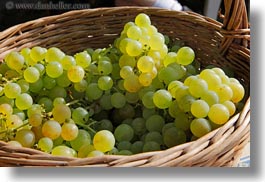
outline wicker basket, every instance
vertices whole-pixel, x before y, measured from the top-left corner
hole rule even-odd
[[[126,22],[133,21],[136,15],[142,11],[150,15],[152,22],[157,27],[160,32],[169,36],[172,38],[184,40],[186,45],[191,46],[196,52],[197,60],[204,65],[212,64],[218,66],[232,68],[235,72],[235,76],[241,80],[247,89],[250,84],[250,31],[247,16],[246,6],[244,0],[225,0],[225,11],[223,23],[218,22],[212,19],[197,14],[192,12],[179,12],[156,8],[128,7],[106,8],[72,11],[64,14],[42,18],[14,26],[0,33],[0,61],[8,53],[13,50],[18,51],[25,47],[41,46],[46,47],[56,46],[60,48],[68,54],[71,54],[83,50],[89,47],[106,47],[118,36]],[[179,166],[183,167],[196,166],[235,166],[244,147],[250,140],[250,98],[247,98],[242,112],[234,116],[223,126],[215,130],[195,141],[176,146],[163,151],[148,152],[129,156],[111,155],[106,155],[102,157],[87,158],[83,159],[76,158],[56,157],[37,150],[26,148],[17,148],[9,146],[4,142],[0,141],[0,166],[59,166],[116,167],[162,167]],[[249,91],[246,96],[249,97]]]

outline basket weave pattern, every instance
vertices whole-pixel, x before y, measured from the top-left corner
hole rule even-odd
[[[185,44],[193,48],[196,53],[196,59],[201,62],[203,66],[211,64],[216,66],[225,67],[229,67],[233,69],[236,77],[240,79],[247,89],[247,100],[242,112],[234,116],[223,126],[215,130],[195,141],[176,146],[163,151],[148,152],[129,156],[107,155],[101,157],[97,157],[81,159],[77,158],[57,157],[33,149],[12,147],[4,142],[0,141],[0,166],[72,166],[107,167],[111,166],[120,167],[164,167],[179,166],[183,167],[194,166],[234,166],[237,162],[244,146],[250,141],[250,99],[249,95],[250,75],[250,32],[244,0],[225,0],[225,11],[223,23],[218,22],[207,17],[191,12],[179,12],[156,8],[125,7],[105,8],[73,11],[59,15],[46,17],[14,26],[0,33],[0,61],[11,51],[18,51],[25,47],[42,46],[48,48],[54,46],[59,48],[68,54],[72,54],[90,47],[94,48],[105,47],[109,45],[117,37],[122,30],[125,23],[133,20],[138,13],[144,12],[150,16],[153,24],[158,28],[159,32],[165,34],[174,39],[184,40]]]

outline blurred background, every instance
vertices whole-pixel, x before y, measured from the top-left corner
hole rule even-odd
[[[0,0],[0,32],[14,25],[39,18],[41,17],[54,15],[63,13],[72,10],[94,8],[104,7],[125,6],[153,6],[183,11],[191,11],[210,17],[214,19],[219,20],[217,16],[220,7],[223,11],[223,0],[158,0],[38,0],[40,1],[32,0]],[[245,0],[248,11],[249,11],[249,0]]]

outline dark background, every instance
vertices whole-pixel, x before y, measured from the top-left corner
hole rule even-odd
[[[107,7],[111,7],[115,6],[114,0],[41,0],[37,1],[31,0],[0,0],[0,31],[2,31],[14,25],[25,22],[31,20],[46,16],[49,16],[63,13],[70,10],[32,10],[12,9],[10,10],[6,9],[6,3],[11,1],[14,3],[35,3],[37,2],[48,3],[50,2],[57,3],[60,1],[65,3],[74,4],[90,4],[90,8]],[[182,5],[193,11],[203,15],[203,10],[205,5],[205,1],[203,0],[178,0]],[[246,0],[246,3],[249,10],[249,0]]]

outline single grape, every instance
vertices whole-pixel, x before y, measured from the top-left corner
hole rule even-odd
[[[25,110],[29,109],[32,105],[33,104],[33,100],[31,96],[27,93],[23,93],[19,95],[18,95],[15,101],[15,104],[17,108],[21,110]]]
[[[74,83],[74,89],[78,92],[85,92],[88,85],[88,82],[85,80],[81,80],[80,82]]]
[[[86,158],[89,153],[95,150],[94,146],[90,144],[85,144],[83,145],[82,145],[78,151],[78,155],[77,153],[78,158]]]
[[[74,139],[70,141],[70,144],[73,149],[77,151],[80,151],[82,146],[85,145],[90,145],[91,141],[91,137],[89,133],[87,133],[89,132],[83,129],[79,129],[78,132],[77,137]]]
[[[61,64],[62,63],[60,63],[56,61],[52,61],[48,63],[46,67],[46,73],[49,77],[53,78],[57,78],[63,74],[63,68]]]
[[[11,82],[7,82],[9,83],[5,84],[4,88],[4,92],[5,96],[11,99],[13,99],[19,96],[17,95],[20,95],[21,91],[21,90],[20,86],[16,83]]]
[[[34,133],[30,130],[26,129],[20,129],[22,130],[18,130],[16,133],[15,140],[19,142],[23,147],[27,147],[30,148],[34,145],[35,141],[35,137]]]
[[[87,121],[89,117],[89,114],[87,110],[82,107],[79,107],[75,108],[72,112],[72,119],[77,123],[85,123],[85,121]]]
[[[204,118],[197,118],[195,119],[191,122],[191,123],[190,127],[191,131],[194,136],[198,137],[198,138],[203,136],[211,131],[211,126],[208,120]]]
[[[69,55],[65,56],[64,57],[60,62],[64,70],[69,70],[71,67],[76,65],[76,61],[73,56],[67,56]]]
[[[161,109],[165,109],[169,107],[172,101],[172,97],[170,93],[166,90],[165,89],[161,89],[157,91],[156,91],[153,96],[153,101],[156,107],[160,108]]]
[[[46,121],[43,125],[42,128],[42,132],[43,136],[51,138],[53,140],[58,138],[61,134],[62,129],[60,124],[57,121],[53,120],[48,120],[50,121]]]
[[[102,152],[106,152],[112,150],[115,144],[115,140],[114,136],[110,131],[106,130],[102,130],[98,132],[95,135],[93,139],[93,143],[96,150],[98,150]]]
[[[131,144],[132,146],[131,142],[127,141],[122,141],[118,143],[117,148],[119,151],[124,150],[130,150],[131,148]]]
[[[144,142],[142,141],[136,141],[131,145],[131,149],[130,149],[133,154],[141,153],[143,150]]]
[[[138,56],[143,52],[143,48],[141,43],[135,40],[130,39],[132,40],[128,41],[128,44],[127,42],[125,49],[126,47],[126,52],[127,52],[129,56],[133,56],[134,57]]]
[[[42,123],[43,118],[42,117],[40,114],[36,113],[37,114],[32,114],[28,119],[29,123],[34,127],[40,126]]]
[[[147,141],[149,142],[145,142],[143,146],[143,152],[146,152],[157,151],[161,150],[160,146],[157,142],[151,141]]]
[[[124,87],[126,90],[127,91],[133,93],[137,92],[138,91],[139,91],[142,86],[139,81],[139,79],[137,75],[133,75],[129,77],[124,80]]]
[[[209,106],[206,101],[202,100],[197,100],[193,102],[191,106],[191,111],[192,115],[196,117],[197,118],[202,118],[207,117],[209,110]]]
[[[8,116],[12,114],[13,112],[13,108],[10,104],[6,103],[2,103],[4,104],[0,104],[0,113],[1,115]]]
[[[105,90],[109,90],[111,89],[113,85],[113,81],[111,77],[109,76],[101,76],[100,78],[99,76],[98,83],[98,87],[102,90],[107,91]]]
[[[164,132],[163,139],[165,145],[169,148],[177,145],[182,144],[186,142],[186,135],[184,131],[175,127],[171,127],[169,128]]]
[[[112,63],[109,61],[99,61],[98,64],[98,72],[103,75],[110,75],[108,74],[112,73],[113,69]]]
[[[50,98],[46,97],[42,97],[38,102],[38,104],[42,106],[45,110],[47,112],[48,112],[52,111],[53,107],[53,102]]]
[[[225,123],[229,120],[230,114],[230,113],[227,107],[222,104],[215,104],[211,106],[209,111],[208,114],[209,119],[213,122],[220,125],[220,124],[224,124]]]
[[[154,60],[153,61],[152,57],[148,56],[143,56],[139,58],[137,62],[137,67],[141,72],[145,73],[150,72],[148,73],[152,72],[152,70],[155,65]]]
[[[95,100],[99,99],[102,95],[103,94],[103,90],[98,87],[100,86],[96,83],[90,83],[86,89],[86,96],[90,99]]]
[[[202,96],[208,89],[208,85],[206,81],[202,79],[196,79],[192,80],[189,86],[189,90],[190,94],[196,98],[198,98]]]
[[[124,95],[121,93],[117,92],[113,94],[112,93],[111,100],[111,104],[116,108],[122,108],[124,107],[126,103],[126,99]]]
[[[184,131],[186,131],[190,129],[190,125],[191,121],[189,119],[189,115],[186,114],[186,113],[180,112],[182,113],[177,114],[175,117],[174,123],[175,127]]]
[[[53,142],[52,139],[51,139],[47,137],[45,137],[41,138],[38,142],[38,147],[40,150],[48,153],[52,151],[53,146]]]
[[[155,106],[153,100],[154,93],[153,91],[149,91],[145,93],[142,98],[142,102],[145,107],[150,109],[155,108]]]
[[[145,136],[144,142],[146,143],[152,141],[153,141],[159,144],[160,145],[164,144],[163,143],[163,138],[160,132],[155,131],[152,131],[148,132]]]
[[[54,106],[52,110],[52,112],[54,119],[60,123],[61,124],[65,122],[65,121],[70,119],[71,117],[71,110],[67,105],[63,104],[58,104]]]
[[[235,104],[231,101],[224,101],[226,102],[221,103],[228,108],[230,115],[231,116],[235,113],[236,109],[236,108]]]
[[[18,116],[14,114],[7,116],[6,120],[5,124],[6,122],[6,127],[9,129],[15,129],[23,125],[23,123],[22,119]]]
[[[70,157],[74,157],[74,154],[73,149],[69,148],[71,147],[61,145],[59,146],[57,146],[53,148],[51,154],[55,156]]]
[[[229,85],[229,86],[232,90],[233,91],[233,95],[231,99],[232,102],[237,103],[241,101],[244,97],[245,93],[245,90],[243,86],[239,83],[234,82],[230,82]]]
[[[142,36],[142,33],[141,28],[135,25],[131,26],[130,26],[127,31],[127,37],[132,39],[137,40]]]
[[[188,65],[192,63],[194,61],[195,55],[195,54],[192,48],[185,46],[183,47],[182,47],[178,50],[177,55],[177,63],[184,65]]]
[[[25,69],[23,73],[24,78],[28,83],[32,83],[36,82],[39,78],[40,77],[40,73],[38,69],[35,67],[29,67]]]
[[[162,129],[165,124],[165,119],[161,116],[156,114],[151,116],[146,120],[146,126],[147,130],[151,132],[152,131],[162,132]]]
[[[5,62],[7,63],[8,67],[14,70],[18,71],[22,69],[24,65],[25,61],[23,56],[20,53],[13,51],[9,53],[5,58]]]
[[[132,127],[130,125],[126,124],[121,124],[118,126],[117,127],[114,132],[115,139],[119,142],[122,141],[131,141],[134,135],[134,131]]]
[[[142,27],[146,27],[151,25],[151,21],[149,16],[148,15],[144,13],[142,13],[138,14],[135,18],[135,24],[138,26]]]
[[[82,68],[86,68],[90,65],[91,61],[91,56],[85,51],[75,54],[75,56],[76,64],[82,67]]]
[[[78,66],[73,66],[68,69],[67,73],[69,80],[75,83],[80,82],[84,77],[85,73],[84,69],[80,66],[76,65]]]
[[[47,51],[46,49],[39,46],[36,46],[32,48],[30,52],[30,56],[33,61],[36,62],[36,63],[45,59],[45,55]]]
[[[125,66],[129,66],[133,68],[135,67],[136,63],[136,62],[135,58],[125,54],[123,55],[119,58],[119,64],[120,68],[121,68]]]
[[[78,135],[78,126],[77,128],[76,124],[72,123],[64,123],[62,126],[61,136],[64,140],[69,141],[71,141],[75,139]]]
[[[105,154],[101,151],[97,150],[92,150],[94,151],[89,152],[87,156],[88,157],[97,157],[102,156]]]
[[[138,117],[134,119],[133,119],[131,123],[131,125],[133,129],[135,134],[141,136],[139,135],[143,135],[146,131],[146,125],[145,127],[146,123],[146,120],[144,118]]]
[[[56,61],[60,62],[65,56],[64,52],[62,52],[59,48],[53,47],[52,47],[48,49],[46,53],[45,58],[46,62],[49,62]]]

